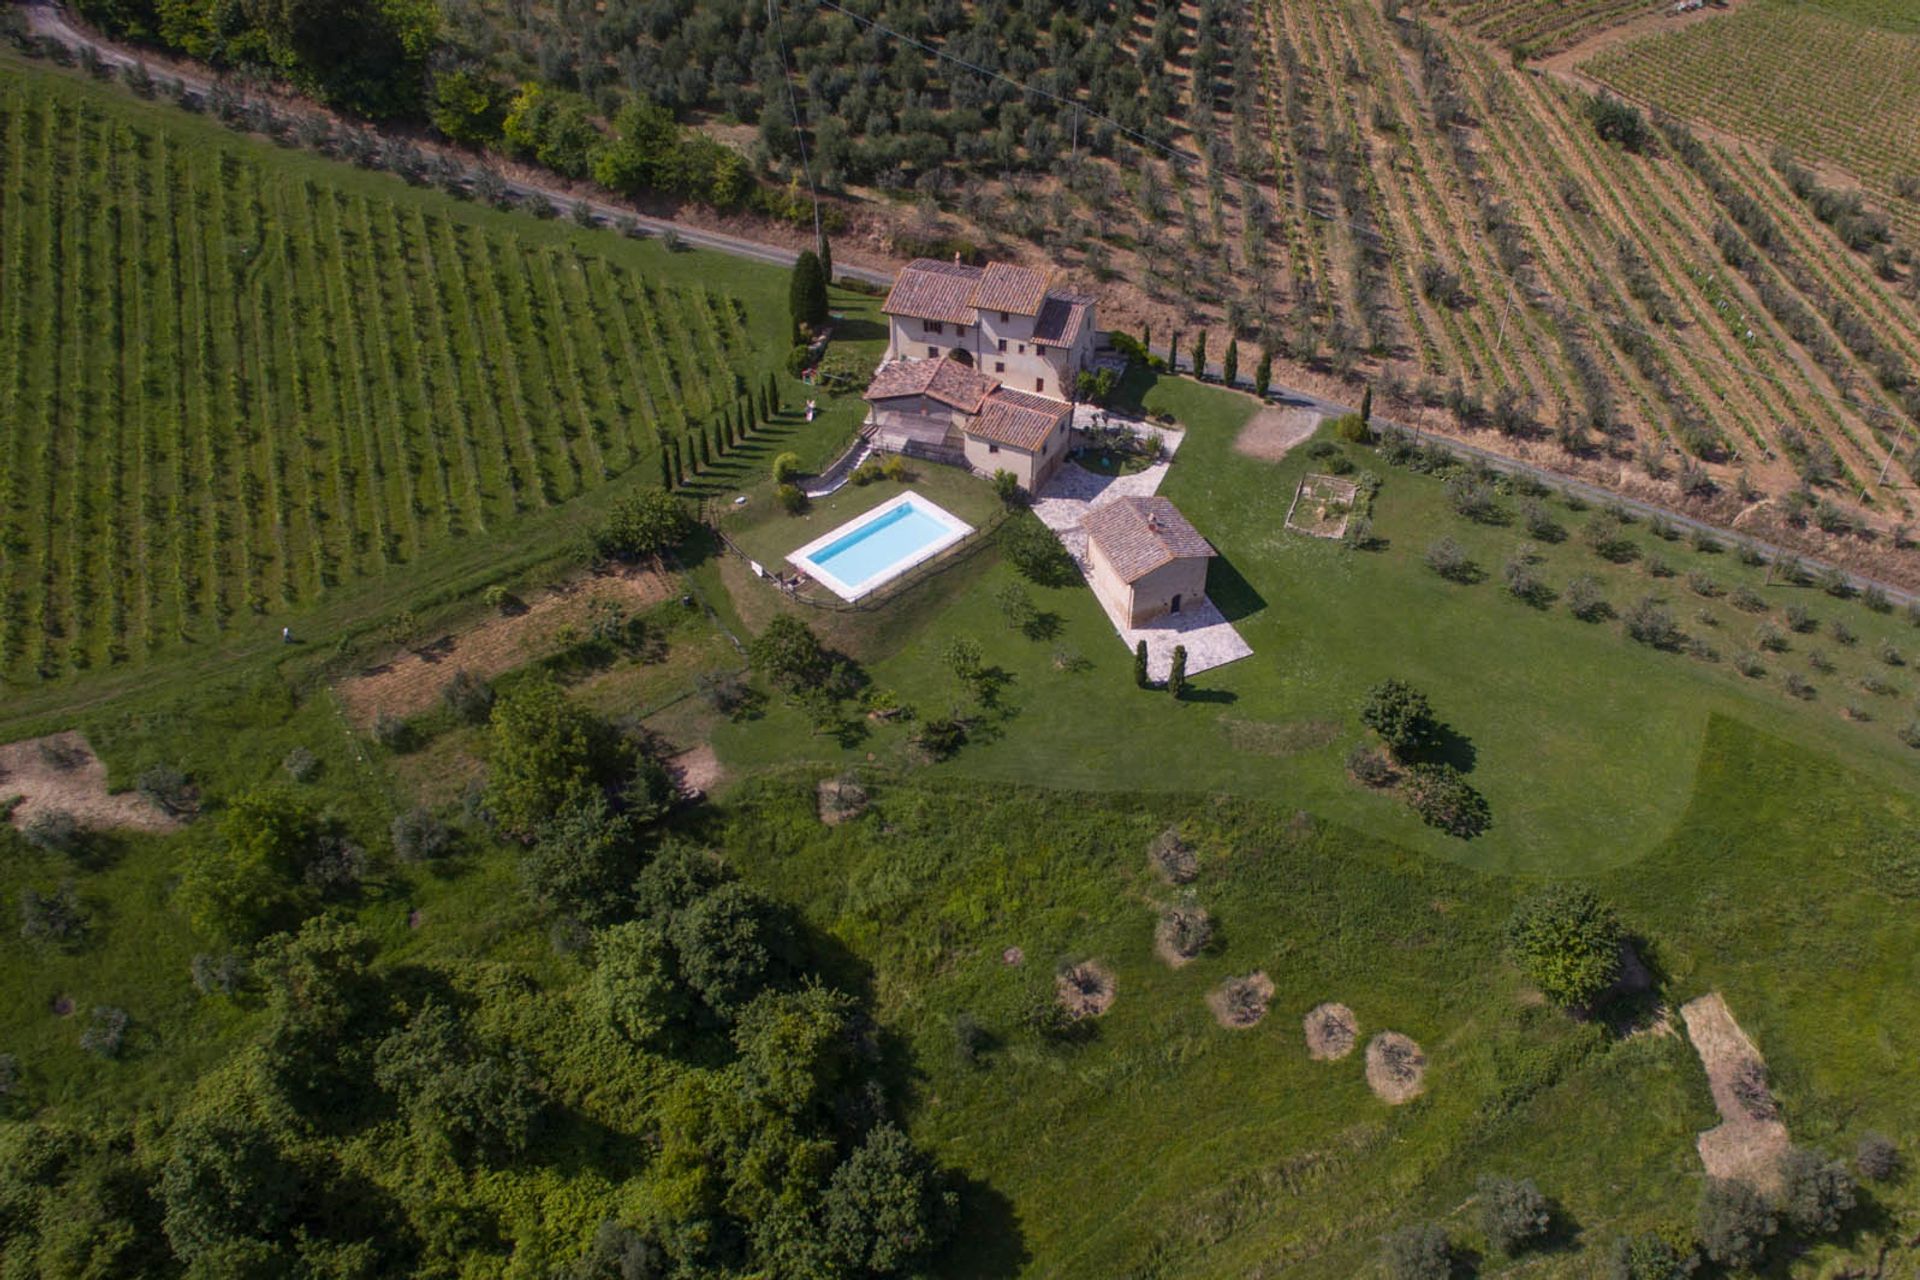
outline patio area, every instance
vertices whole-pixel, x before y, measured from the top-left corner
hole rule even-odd
[[[1162,459],[1131,475],[1099,476],[1069,461],[1031,504],[1035,514],[1058,538],[1084,574],[1088,573],[1085,517],[1092,509],[1125,496],[1150,496],[1158,491],[1184,438],[1185,432],[1107,413],[1108,422],[1122,423],[1141,433],[1159,437]],[[1102,606],[1120,637],[1131,651],[1142,639],[1147,643],[1149,676],[1164,681],[1171,669],[1173,650],[1179,645],[1187,649],[1187,672],[1190,676],[1251,656],[1252,649],[1209,599],[1140,628],[1128,627],[1103,598]],[[1100,412],[1081,405],[1076,417],[1076,428],[1082,424],[1079,416]]]

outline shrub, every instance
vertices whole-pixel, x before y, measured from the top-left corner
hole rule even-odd
[[[1491,521],[1498,513],[1493,489],[1490,484],[1470,474],[1460,473],[1449,478],[1444,485],[1444,492],[1449,504],[1457,514],[1474,521]]]
[[[99,1057],[110,1059],[117,1058],[122,1049],[130,1018],[126,1011],[117,1007],[97,1006],[92,1011],[88,1026],[82,1033],[79,1043],[82,1049]]]
[[[1484,798],[1457,769],[1448,764],[1420,763],[1410,768],[1406,788],[1407,801],[1415,812],[1427,825],[1461,838],[1471,838],[1483,832],[1490,823],[1490,810]]]
[[[1734,588],[1729,597],[1730,603],[1740,610],[1753,613],[1764,612],[1767,606],[1764,600],[1748,587],[1742,585]]]
[[[1844,1216],[1853,1209],[1856,1201],[1854,1182],[1844,1165],[1815,1151],[1796,1147],[1790,1151],[1782,1163],[1783,1189],[1782,1210],[1787,1221],[1795,1230],[1805,1235],[1829,1235],[1837,1231]]]
[[[1544,1237],[1551,1224],[1551,1210],[1547,1200],[1531,1179],[1515,1179],[1484,1175],[1478,1180],[1476,1189],[1480,1204],[1480,1225],[1489,1242],[1502,1253],[1512,1256]]]
[[[1390,1280],[1448,1280],[1452,1270],[1452,1250],[1445,1232],[1435,1223],[1406,1226],[1387,1237],[1384,1250],[1384,1265]]]
[[[909,737],[910,744],[930,758],[936,760],[946,759],[956,753],[967,741],[967,729],[964,722],[955,717],[936,717],[920,721]]]
[[[1521,507],[1522,520],[1529,536],[1541,542],[1558,542],[1565,538],[1565,531],[1553,518],[1546,505],[1536,499],[1528,499]]]
[[[1877,656],[1882,663],[1892,666],[1899,666],[1904,665],[1905,659],[1901,651],[1889,641],[1883,641],[1878,647],[1876,651]]]
[[[1639,109],[1608,94],[1603,93],[1590,99],[1587,106],[1587,115],[1597,135],[1604,140],[1614,142],[1630,152],[1641,152],[1653,137],[1645,117]]]
[[[17,1058],[13,1054],[0,1053],[0,1098],[8,1097],[19,1091],[22,1075]]]
[[[29,845],[44,852],[59,854],[69,854],[78,850],[84,839],[84,832],[74,815],[65,809],[49,807],[38,809],[22,830],[22,836]]]
[[[777,486],[775,493],[776,501],[786,514],[796,516],[803,513],[808,508],[808,500],[803,490],[797,484],[785,483]]]
[[[1858,636],[1843,622],[1836,620],[1829,625],[1829,631],[1834,640],[1841,645],[1850,647],[1857,643]]]
[[[1461,583],[1471,583],[1477,575],[1477,567],[1463,547],[1449,537],[1442,537],[1429,545],[1424,558],[1427,567],[1444,578]]]
[[[448,851],[452,840],[452,832],[424,806],[418,806],[395,816],[390,827],[390,836],[396,856],[406,863],[417,863],[438,858]]]
[[[1004,555],[1017,571],[1037,585],[1055,587],[1071,585],[1077,579],[1077,570],[1073,561],[1055,535],[1031,513],[1023,513],[1006,520],[999,531],[998,540]]]
[[[1803,700],[1812,698],[1815,694],[1815,689],[1805,678],[1796,673],[1789,672],[1784,678],[1784,684],[1787,692],[1792,696]]]
[[[1768,652],[1779,653],[1786,652],[1789,646],[1785,635],[1776,628],[1768,624],[1763,624],[1755,631],[1755,644],[1757,648]]]
[[[1607,1280],[1687,1280],[1698,1268],[1698,1259],[1689,1237],[1681,1244],[1655,1232],[1616,1238],[1609,1254]]]
[[[1564,595],[1570,611],[1575,617],[1583,621],[1596,621],[1606,617],[1611,613],[1611,607],[1605,599],[1599,581],[1590,575],[1577,575],[1569,581]]]
[[[657,485],[622,498],[613,506],[595,536],[595,549],[602,557],[627,562],[639,562],[664,554],[678,547],[693,530],[694,522],[684,502]]]
[[[152,767],[142,772],[136,781],[136,788],[141,795],[161,810],[176,817],[188,816],[194,811],[196,798],[186,775],[171,766],[160,765]]]
[[[221,996],[233,996],[245,979],[246,967],[239,953],[231,951],[218,956],[204,953],[196,954],[190,963],[190,978],[195,989],[202,997]]]
[[[1804,606],[1796,604],[1790,604],[1785,611],[1786,620],[1790,629],[1796,633],[1810,634],[1818,630],[1819,622]]]
[[[799,456],[792,452],[783,452],[775,457],[772,466],[772,477],[776,485],[786,484],[800,473],[802,464]]]
[[[1764,1257],[1769,1239],[1778,1228],[1774,1215],[1760,1195],[1742,1182],[1710,1179],[1703,1190],[1699,1204],[1697,1233],[1702,1249],[1710,1260],[1730,1269],[1753,1268]]]
[[[1546,584],[1533,567],[1532,558],[1526,551],[1522,550],[1509,557],[1503,566],[1502,575],[1506,588],[1512,596],[1529,604],[1542,605],[1547,602],[1549,592]]]
[[[1347,769],[1356,780],[1369,787],[1384,787],[1393,780],[1394,772],[1390,762],[1385,758],[1368,742],[1362,741],[1353,745],[1346,758]]]
[[[1353,443],[1368,443],[1372,438],[1372,430],[1367,420],[1357,413],[1338,416],[1330,425],[1332,431],[1336,438]]]
[[[495,700],[495,692],[487,681],[463,669],[458,669],[441,689],[442,702],[459,722],[470,725],[485,724],[490,717]]]
[[[321,761],[304,745],[292,749],[283,760],[283,768],[290,778],[297,783],[308,783],[318,776],[321,768]]]
[[[1655,597],[1645,596],[1629,608],[1625,616],[1625,626],[1628,635],[1637,642],[1658,648],[1671,649],[1676,648],[1681,638],[1681,632],[1671,612],[1659,604]]]
[[[1017,478],[1013,472],[1003,468],[995,470],[992,477],[992,485],[995,493],[1005,507],[1010,509],[1020,505],[1022,492]]]
[[[392,751],[403,752],[411,749],[416,744],[416,736],[410,723],[405,719],[383,711],[377,715],[372,734],[376,742]]]
[[[1203,909],[1188,903],[1168,909],[1161,917],[1161,932],[1168,946],[1179,956],[1189,958],[1196,956],[1206,947],[1213,937],[1213,926],[1210,915]]]
[[[44,894],[31,887],[23,889],[20,900],[21,937],[29,942],[71,947],[83,940],[88,928],[88,918],[73,882],[65,880],[51,892]]]
[[[1519,904],[1506,926],[1507,947],[1514,960],[1552,1003],[1570,1009],[1590,1007],[1618,978],[1623,931],[1614,909],[1587,886],[1553,885],[1537,891]]]
[[[1721,594],[1721,589],[1714,577],[1699,570],[1688,572],[1686,580],[1690,590],[1704,598],[1713,598]]]
[[[1757,654],[1749,651],[1737,655],[1734,660],[1735,669],[1742,675],[1751,679],[1761,678],[1765,675],[1766,667]]]
[[[1591,518],[1582,531],[1583,538],[1591,549],[1602,558],[1615,563],[1622,563],[1633,558],[1636,552],[1635,544],[1625,535],[1620,519],[1609,512],[1602,512]]]
[[[1438,725],[1426,696],[1406,682],[1396,678],[1390,678],[1373,685],[1361,706],[1360,717],[1363,724],[1375,731],[1395,755],[1403,756],[1426,745],[1437,731]]]
[[[1891,1180],[1901,1171],[1901,1158],[1897,1147],[1890,1139],[1876,1132],[1870,1132],[1862,1137],[1857,1146],[1855,1156],[1855,1166],[1861,1177],[1878,1182]]]

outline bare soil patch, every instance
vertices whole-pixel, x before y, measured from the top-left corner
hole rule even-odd
[[[457,669],[488,679],[562,646],[564,629],[580,626],[596,603],[603,600],[634,611],[668,598],[676,588],[670,576],[652,569],[630,569],[572,579],[512,612],[496,612],[463,631],[447,633],[343,680],[337,689],[349,721],[361,728],[372,724],[381,713],[403,718],[431,708]]]
[[[1311,408],[1266,408],[1254,414],[1242,428],[1235,441],[1234,449],[1243,455],[1269,461],[1279,460],[1314,434],[1324,416]]]
[[[1230,744],[1236,751],[1267,756],[1283,757],[1328,746],[1337,739],[1343,729],[1339,722],[1313,719],[1279,722],[1265,722],[1222,717],[1221,724]]]
[[[1116,996],[1115,981],[1112,974],[1096,962],[1088,961],[1068,968],[1060,974],[1056,983],[1058,1001],[1071,1020],[1101,1016],[1110,1009]]]
[[[817,786],[817,810],[820,821],[826,825],[833,826],[860,816],[867,808],[869,800],[866,790],[850,776],[822,780]]]
[[[1778,1106],[1768,1086],[1764,1059],[1733,1017],[1721,994],[1716,991],[1686,1003],[1679,1011],[1706,1072],[1713,1098],[1723,1123],[1698,1135],[1697,1148],[1709,1177],[1742,1181],[1764,1194],[1774,1194],[1780,1188],[1780,1162],[1790,1145],[1787,1129],[1778,1117]]]
[[[1317,1006],[1303,1018],[1303,1030],[1310,1057],[1318,1061],[1338,1061],[1349,1055],[1357,1044],[1358,1024],[1353,1011],[1342,1003],[1328,1002]]]
[[[1366,1048],[1366,1074],[1369,1086],[1383,1101],[1398,1106],[1417,1097],[1424,1091],[1425,1058],[1421,1047],[1410,1038],[1397,1032],[1385,1031],[1374,1036]]]
[[[171,831],[178,825],[175,819],[135,792],[109,793],[106,768],[81,733],[70,731],[0,745],[0,800],[21,797],[9,816],[14,825],[23,829],[40,812],[65,810],[81,827],[92,829],[130,829],[153,832]]]
[[[1266,1015],[1274,990],[1273,983],[1261,970],[1243,976],[1229,978],[1206,997],[1206,1001],[1220,1026],[1230,1029],[1248,1029],[1258,1024]]]
[[[1002,952],[1002,963],[1009,967],[1017,967],[1023,964],[1025,958],[1023,949],[1018,946],[1009,946]]]
[[[681,794],[689,796],[709,792],[724,778],[725,772],[712,746],[704,743],[669,758],[664,765],[670,778],[676,783]]]
[[[1355,482],[1320,473],[1307,473],[1302,479],[1285,521],[1287,527],[1317,537],[1338,540],[1345,532],[1358,492]]]

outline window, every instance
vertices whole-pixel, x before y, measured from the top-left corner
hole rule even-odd
[[[988,452],[991,454],[997,454],[999,451],[999,446],[994,443],[988,443]]]
[[[1018,345],[1018,354],[1023,355],[1027,353],[1027,348],[1026,344],[1022,343]]]
[[[1007,340],[1004,338],[999,338],[997,344],[997,348],[998,352],[1004,354],[1007,350]]]
[[[1008,323],[1010,318],[1008,313],[1002,310],[999,314],[1000,323],[1004,324]]]
[[[995,364],[994,369],[996,373],[1005,373],[1005,361],[996,361]]]
[[[1045,388],[1045,378],[1035,378],[1035,392],[1044,392]]]
[[[943,333],[943,327],[940,322],[928,321],[923,321],[923,331],[930,334],[939,334]]]

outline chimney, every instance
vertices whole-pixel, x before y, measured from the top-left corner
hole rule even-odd
[[[961,254],[957,249],[953,255],[953,265],[961,265]]]

